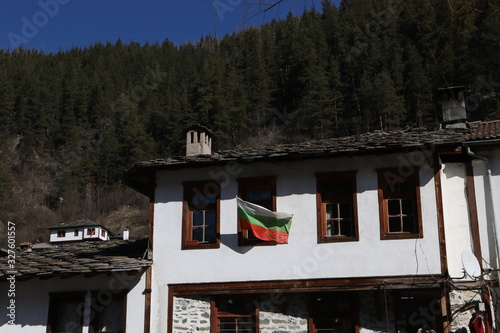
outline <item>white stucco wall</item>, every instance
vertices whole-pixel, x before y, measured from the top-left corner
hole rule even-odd
[[[500,199],[500,151],[492,151],[487,154],[482,153],[489,158],[489,164],[491,172],[491,181],[492,195],[489,207],[490,209],[488,217],[490,222],[490,224],[494,226],[495,235],[495,252],[496,256],[495,260],[491,257],[491,264],[496,268],[500,268]],[[500,277],[500,272],[497,272],[499,275]]]
[[[495,269],[500,267],[500,264],[498,235],[500,235],[500,164],[500,151],[484,151],[476,154],[487,159],[478,159],[473,161],[478,217],[480,229],[481,248],[483,259],[483,268],[491,268]],[[498,278],[498,272],[488,276],[491,278]],[[488,175],[488,169],[490,170],[491,176]]]
[[[472,244],[469,219],[469,214],[465,183],[465,166],[461,163],[447,163],[442,165],[442,186],[443,206],[446,246],[447,263],[450,277],[455,278],[460,278],[464,276],[461,260],[461,254],[464,250],[468,250],[472,251]]]
[[[49,293],[54,292],[96,291],[105,301],[108,296],[120,289],[129,289],[127,296],[126,318],[127,332],[142,332],[144,328],[144,312],[145,296],[141,294],[145,288],[145,274],[136,274],[132,276],[121,273],[115,273],[109,276],[105,274],[88,278],[78,276],[69,278],[33,279],[25,281],[16,281],[15,296],[15,325],[9,325],[6,309],[11,298],[7,297],[8,283],[0,281],[0,309],[3,309],[0,318],[0,333],[7,333],[45,333],[48,318],[49,302]],[[88,327],[83,331],[88,333]]]
[[[446,248],[449,273],[451,277],[456,279],[471,280],[469,276],[465,275],[461,259],[461,253],[465,250],[473,251],[473,243],[472,239],[466,182],[466,172],[464,163],[444,163],[442,170],[442,185],[445,227]],[[500,225],[497,219],[498,209],[497,198],[500,198],[500,155],[497,151],[481,152],[483,157],[488,157],[488,161],[477,159],[472,161],[474,183],[481,250],[482,258],[477,258],[484,268],[499,268],[498,247],[496,237],[497,231]],[[488,165],[492,171],[492,177],[488,178]],[[485,275],[485,277],[497,278],[498,277]],[[489,191],[491,181],[492,192]]]
[[[395,240],[380,240],[379,212],[377,190],[377,168],[392,167],[397,163],[397,155],[383,158],[372,157],[311,161],[300,163],[261,163],[250,166],[242,165],[240,173],[221,189],[221,246],[217,249],[181,250],[182,220],[182,181],[210,179],[209,172],[217,169],[199,169],[191,171],[176,171],[160,173],[156,192],[154,254],[157,279],[170,283],[184,283],[287,279],[387,276],[440,273],[435,196],[433,181],[433,170],[428,166],[422,166],[420,172],[423,223],[424,235],[423,239]],[[236,211],[237,177],[267,176],[277,175],[277,210],[294,214],[289,240],[289,244],[272,246],[237,246],[237,218]],[[316,189],[315,172],[357,170],[359,242],[317,244]],[[157,263],[169,263],[164,266]]]
[[[152,317],[153,332],[164,332],[166,324],[168,285],[178,283],[190,283],[334,278],[351,277],[370,277],[441,274],[433,169],[426,164],[420,166],[420,181],[421,209],[424,238],[418,239],[380,240],[377,168],[403,167],[409,156],[395,154],[381,157],[370,156],[315,160],[306,162],[262,163],[224,167],[158,172],[154,221],[154,267]],[[238,177],[277,176],[277,210],[294,214],[288,245],[238,247],[236,199]],[[315,173],[343,171],[357,170],[357,191],[359,242],[317,243],[316,192],[316,182]],[[181,250],[183,189],[182,181],[211,180],[211,175],[231,170],[230,181],[221,185],[221,246],[217,249]]]
[[[87,235],[87,230],[90,227],[80,227],[68,228],[52,229],[50,232],[50,242],[61,242],[76,241],[86,239],[94,239],[109,240],[109,234],[106,230],[100,227],[96,226],[97,227],[91,227],[95,229],[95,235]],[[60,230],[65,230],[65,237],[57,237],[57,232]],[[79,231],[78,232],[78,236],[74,234],[75,230]],[[104,231],[104,237],[102,234],[103,229]]]

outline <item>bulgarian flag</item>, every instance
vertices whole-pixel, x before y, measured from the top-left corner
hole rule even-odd
[[[274,241],[281,244],[288,244],[288,237],[292,221],[293,214],[289,214],[280,212],[273,212],[261,206],[237,198],[238,212],[238,220],[242,229],[247,230],[251,230],[256,237],[265,241]]]

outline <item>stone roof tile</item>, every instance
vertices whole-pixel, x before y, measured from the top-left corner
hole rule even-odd
[[[496,139],[500,138],[500,120],[494,120],[496,121],[480,122],[482,121],[473,122],[469,123],[471,128],[471,132],[467,135],[466,140],[481,140]]]
[[[25,279],[61,275],[70,275],[97,272],[139,271],[151,265],[153,261],[146,259],[147,239],[140,240],[113,240],[102,242],[81,242],[69,243],[36,250],[20,252],[16,251],[15,265],[14,270],[10,269],[7,264],[7,260],[0,261],[0,280],[5,280],[8,275],[15,274],[18,279]]]

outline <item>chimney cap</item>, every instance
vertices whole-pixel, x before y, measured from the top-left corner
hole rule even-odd
[[[212,131],[207,127],[203,125],[199,124],[194,124],[190,126],[183,130],[183,134],[185,135],[188,132],[193,130],[199,132],[203,132],[207,133],[211,136],[213,137],[214,135],[213,131]]]

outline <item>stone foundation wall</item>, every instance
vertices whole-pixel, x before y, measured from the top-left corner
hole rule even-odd
[[[188,333],[201,332],[210,332],[210,313],[211,315],[210,301],[210,297],[175,297],[174,300],[173,325],[173,332],[184,332]]]
[[[259,323],[260,333],[308,333],[308,300],[306,294],[293,294],[289,295],[279,294],[266,294],[260,296],[259,307]],[[211,314],[209,297],[174,297],[173,331],[190,333],[199,332],[210,332],[210,316]]]
[[[262,295],[260,299],[259,323],[260,333],[287,333],[291,332],[298,333],[308,333],[308,300],[306,294],[269,294],[267,295]]]
[[[453,320],[451,323],[451,331],[454,332],[459,329],[464,328],[469,332],[470,332],[468,325],[473,313],[474,313],[476,308],[475,304],[483,299],[478,291],[458,290],[454,290],[449,293],[450,307],[453,318]]]
[[[401,313],[401,310],[396,311],[395,298],[400,297],[392,291],[381,291],[361,291],[350,295],[356,299],[350,301],[358,304],[358,313],[352,315],[359,318],[360,333],[397,332],[406,333],[404,330],[408,321],[413,326],[417,325],[417,321],[422,321],[426,314],[434,314],[433,310],[439,312],[439,304],[434,304],[433,300],[426,306],[420,306],[416,307],[415,313],[406,313],[399,316],[405,318],[395,318],[395,312]],[[259,333],[308,333],[309,303],[310,294],[306,293],[282,294],[263,294],[256,296],[255,304],[259,309]],[[209,333],[211,314],[210,297],[199,296],[195,297],[174,297],[173,331],[190,333],[201,332]],[[471,302],[481,301],[480,295],[474,291],[455,291],[450,292],[450,306],[454,319],[451,325],[452,333],[464,327],[469,331],[468,324],[475,309]],[[387,319],[390,324],[387,328]]]

